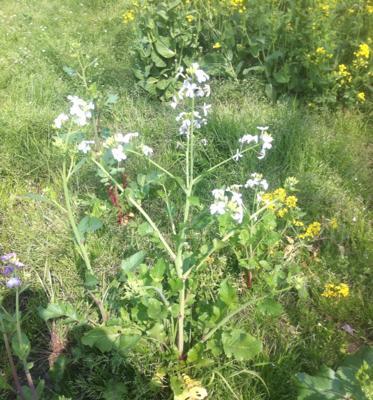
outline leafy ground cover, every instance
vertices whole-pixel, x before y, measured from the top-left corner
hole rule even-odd
[[[31,374],[46,381],[46,398],[96,399],[125,398],[170,398],[171,393],[162,379],[162,350],[157,345],[139,353],[128,353],[125,358],[82,345],[80,339],[85,328],[56,320],[45,323],[38,313],[38,308],[59,301],[74,305],[73,310],[63,310],[73,319],[81,314],[97,320],[96,308],[84,291],[84,266],[72,240],[71,227],[65,215],[53,202],[63,203],[63,190],[60,170],[61,154],[53,143],[55,132],[52,121],[66,106],[66,95],[75,94],[87,99],[94,98],[102,105],[100,123],[112,130],[138,131],[155,150],[155,158],[171,169],[180,161],[174,145],[178,127],[169,105],[148,98],[136,85],[132,74],[131,37],[123,28],[122,15],[128,4],[117,1],[38,1],[4,1],[0,11],[1,59],[0,88],[0,178],[0,254],[16,251],[20,259],[27,267],[24,278],[30,285],[21,295],[22,327],[31,341],[32,349],[29,359],[34,363]],[[336,370],[347,354],[371,343],[372,338],[371,251],[371,145],[369,113],[352,109],[335,111],[310,108],[288,98],[273,104],[267,99],[258,80],[248,79],[242,82],[212,81],[212,109],[208,125],[202,129],[207,144],[198,164],[199,171],[235,153],[237,140],[245,133],[255,132],[257,126],[269,125],[275,144],[263,162],[252,156],[230,165],[212,175],[197,196],[211,202],[209,191],[228,182],[245,182],[250,171],[263,173],[272,188],[282,187],[289,176],[297,177],[297,194],[300,207],[306,212],[305,222],[320,221],[323,227],[321,235],[311,243],[300,265],[302,274],[296,290],[281,295],[275,309],[268,313],[250,307],[236,316],[235,327],[261,339],[263,351],[251,361],[218,357],[214,365],[191,366],[187,374],[202,382],[212,399],[296,399],[298,394],[297,372],[316,375],[323,365]],[[143,248],[155,246],[145,232],[139,236],[137,226],[131,221],[126,225],[118,225],[118,213],[105,189],[97,189],[92,166],[84,166],[72,185],[72,207],[78,220],[89,215],[105,222],[98,230],[86,231],[88,248],[98,275],[103,281],[130,255]],[[223,282],[227,277],[242,298],[265,289],[255,274],[249,286],[245,272],[235,269],[229,251],[214,262],[211,272],[199,276],[202,287],[213,292],[210,282]],[[4,398],[15,398],[4,383],[12,384],[6,353],[2,351],[0,358],[0,395]],[[348,297],[333,298],[333,287],[325,288],[329,284],[349,286]],[[13,299],[8,290],[1,286],[2,305],[14,309]],[[155,200],[151,205],[155,214],[164,207]],[[127,173],[132,176],[140,165],[134,162]],[[292,251],[290,240],[286,250]]]

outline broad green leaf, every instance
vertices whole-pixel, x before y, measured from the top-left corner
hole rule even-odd
[[[79,222],[78,227],[78,229],[81,234],[84,235],[87,233],[92,233],[96,231],[101,228],[103,224],[101,220],[95,217],[91,216],[86,216]]]
[[[13,351],[18,358],[23,361],[26,361],[29,355],[31,349],[31,345],[29,340],[26,334],[22,332],[21,333],[20,337],[16,332],[13,336],[11,342]]]
[[[234,329],[229,332],[224,332],[222,335],[222,341],[225,354],[229,357],[233,357],[240,361],[253,359],[256,356],[262,351],[262,345],[261,341],[248,334],[244,331],[240,329]]]
[[[69,318],[74,321],[81,322],[85,319],[78,315],[78,314],[72,305],[64,303],[51,303],[45,308],[39,308],[39,313],[40,317],[46,321],[50,319],[65,317]]]
[[[151,54],[151,58],[155,65],[159,68],[163,68],[167,65],[157,53],[156,51],[152,50]]]
[[[165,42],[166,42],[165,38],[162,38],[160,37],[154,42],[155,48],[159,55],[165,58],[171,58],[175,56],[177,54],[169,48]]]
[[[148,300],[147,308],[147,312],[150,318],[156,320],[160,320],[164,318],[165,316],[165,310],[163,306],[163,305],[164,304],[156,299],[152,298]]]
[[[272,299],[266,299],[262,301],[257,305],[258,310],[263,314],[273,316],[278,316],[282,314],[284,310],[283,309],[282,305],[276,301]]]
[[[219,290],[219,294],[220,298],[229,308],[233,308],[237,305],[238,301],[238,297],[237,294],[236,289],[232,287],[226,279],[222,283]]]
[[[122,277],[126,275],[127,273],[131,271],[139,265],[141,264],[145,257],[146,253],[145,251],[141,250],[122,261],[121,265]]]
[[[161,282],[163,279],[164,275],[166,271],[167,266],[165,260],[161,258],[162,259],[158,259],[156,263],[150,271],[150,275],[152,279],[156,282]]]
[[[117,326],[110,326],[108,327],[97,327],[92,329],[86,333],[84,335],[81,340],[83,344],[92,347],[96,347],[102,352],[107,352],[113,349],[115,343],[119,338],[121,334],[121,327]]]
[[[159,323],[156,323],[152,328],[147,331],[148,336],[149,336],[154,339],[155,339],[160,342],[163,342],[166,338],[166,333],[165,333],[163,324]]]

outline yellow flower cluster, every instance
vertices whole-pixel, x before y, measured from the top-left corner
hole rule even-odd
[[[133,10],[130,10],[126,11],[123,15],[123,21],[126,25],[127,24],[131,22],[135,19],[135,14]]]
[[[348,297],[349,295],[349,287],[347,284],[343,283],[337,285],[329,283],[330,284],[326,284],[323,293],[320,295],[327,298],[339,297],[337,298],[344,297]]]
[[[183,381],[185,388],[181,394],[177,395],[175,395],[174,399],[177,400],[201,400],[205,399],[208,395],[207,390],[202,386],[200,381],[192,379],[188,375],[184,374],[182,378],[183,378]]]
[[[310,224],[309,224],[304,233],[298,236],[300,239],[313,238],[319,235],[319,234],[321,230],[321,224],[318,222],[314,222]]]
[[[292,196],[287,196],[286,190],[283,188],[279,188],[275,190],[275,191],[263,194],[262,198],[262,202],[269,204],[268,208],[273,211],[277,208],[275,203],[280,203],[280,205],[285,206],[277,210],[277,216],[282,218],[289,212],[289,208],[296,208],[298,200],[296,196],[290,195]]]
[[[192,15],[187,15],[186,18],[188,22],[189,23],[190,23],[194,20],[194,16]]]
[[[366,100],[365,93],[363,92],[358,92],[356,96],[359,102],[364,103]]]
[[[246,9],[245,5],[244,4],[244,0],[231,0],[230,3],[231,7],[240,13],[243,13]]]
[[[304,223],[302,221],[298,220],[293,220],[292,223],[293,225],[299,227],[303,227],[304,225]]]
[[[220,42],[216,42],[212,47],[214,48],[212,49],[217,49],[221,48],[221,43]]]
[[[323,47],[317,47],[315,51],[316,57],[318,60],[319,61],[332,58],[333,57],[332,54],[328,53],[326,49]]]
[[[361,43],[359,46],[358,50],[354,52],[355,59],[353,60],[353,64],[355,67],[359,67],[364,68],[368,66],[368,62],[370,55],[370,50],[369,45],[365,43]]]
[[[339,79],[339,84],[341,85],[345,85],[351,82],[352,80],[352,76],[347,67],[345,64],[340,64],[338,67],[337,75]]]

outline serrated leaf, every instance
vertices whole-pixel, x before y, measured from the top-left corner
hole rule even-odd
[[[161,282],[165,273],[167,265],[166,264],[165,260],[161,258],[162,259],[158,259],[156,263],[150,271],[150,275],[153,280],[157,282]]]
[[[225,354],[229,357],[233,357],[240,361],[253,359],[256,356],[262,351],[262,342],[240,329],[234,329],[229,332],[224,332],[222,335],[222,341]]]
[[[278,316],[282,314],[284,310],[283,309],[282,305],[276,301],[272,299],[266,299],[262,301],[256,306],[258,307],[258,311],[265,315]]]
[[[78,229],[81,235],[84,235],[88,233],[92,233],[96,231],[101,228],[103,224],[101,220],[95,217],[91,216],[84,216],[78,225]]]

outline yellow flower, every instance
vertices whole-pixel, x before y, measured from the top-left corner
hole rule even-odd
[[[366,9],[368,13],[368,14],[372,14],[373,12],[373,6],[367,5]]]
[[[364,92],[359,92],[357,95],[357,99],[362,103],[364,103],[366,101],[365,94]]]
[[[352,81],[352,77],[350,72],[348,70],[347,66],[344,64],[340,64],[338,67],[337,78],[340,79],[339,82],[340,85],[346,84],[351,82]]]
[[[318,222],[314,222],[310,224],[309,224],[306,230],[303,234],[301,234],[298,236],[300,239],[313,238],[319,235],[319,234],[321,230],[321,224]]]
[[[212,49],[217,49],[221,48],[221,43],[220,42],[216,42],[212,47],[214,48]]]
[[[286,197],[286,193],[285,189],[281,188],[277,188],[273,193],[274,198],[282,202],[285,202]]]
[[[123,22],[126,24],[134,20],[135,19],[135,15],[133,11],[134,10],[130,10],[126,11],[123,15]]]
[[[295,208],[297,204],[297,202],[298,200],[296,196],[288,196],[286,199],[285,204],[290,208]]]
[[[186,18],[189,23],[190,23],[194,20],[194,16],[192,15],[187,15]]]
[[[178,395],[175,395],[174,400],[201,400],[205,399],[208,395],[207,390],[202,386],[200,381],[192,379],[188,375],[184,374],[182,378],[183,378],[184,389],[182,393]]]
[[[363,43],[359,45],[359,47],[358,51],[354,52],[354,55],[357,57],[365,58],[368,59],[370,54],[370,49],[368,45],[369,44]]]
[[[324,47],[318,47],[316,50],[316,54],[322,55],[326,54],[326,51]]]
[[[281,208],[277,213],[278,217],[282,218],[288,213],[288,209],[286,208]]]
[[[334,230],[338,228],[338,223],[336,218],[335,217],[331,219],[329,223],[330,228]]]
[[[337,298],[344,297],[348,297],[349,295],[349,287],[347,284],[343,283],[337,285],[330,283],[325,285],[324,290],[321,296],[328,298],[333,298],[333,297]]]
[[[298,220],[293,220],[292,223],[293,225],[299,227],[303,227],[304,225],[304,223],[302,221]]]

